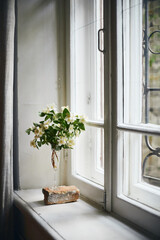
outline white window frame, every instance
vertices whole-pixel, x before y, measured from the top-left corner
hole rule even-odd
[[[105,33],[105,50],[107,54],[105,54],[104,85],[105,96],[104,101],[105,110],[104,117],[104,145],[106,146],[104,154],[104,189],[93,183],[83,178],[74,175],[73,171],[73,163],[71,160],[71,154],[69,152],[67,168],[67,184],[75,184],[81,188],[81,193],[89,199],[102,205],[102,202],[105,202],[104,206],[107,211],[111,211],[130,222],[139,226],[139,229],[143,229],[157,236],[160,236],[159,227],[160,220],[155,210],[149,211],[148,207],[135,201],[123,195],[119,190],[123,183],[118,182],[118,174],[121,174],[122,170],[122,166],[118,164],[118,156],[123,154],[123,146],[121,142],[119,145],[119,132],[123,131],[150,134],[160,135],[160,130],[157,125],[147,124],[147,129],[145,124],[133,124],[123,123],[122,114],[123,108],[122,110],[123,98],[118,98],[117,89],[120,89],[118,94],[122,96],[122,90],[121,83],[123,74],[122,70],[123,68],[122,61],[117,61],[117,59],[121,59],[122,55],[122,10],[121,1],[117,0],[104,1],[105,23],[104,21]],[[70,18],[70,6],[67,4],[67,37],[66,41],[67,45],[66,47],[67,65],[66,71],[67,81],[67,103],[71,104],[71,99],[70,95],[72,86],[70,81],[71,73],[71,55],[70,55],[73,42],[70,41],[70,25],[72,21]],[[88,122],[91,125],[101,126],[102,123]]]
[[[104,122],[100,121],[87,121],[88,126],[104,128],[104,146],[108,146],[104,150],[104,173],[105,171],[104,177],[105,181],[104,182],[104,187],[103,187],[84,178],[75,174],[74,157],[72,152],[69,152],[67,159],[67,184],[74,184],[78,186],[81,190],[81,194],[91,200],[101,205],[109,211],[111,211],[111,156],[110,158],[111,152],[111,130],[110,125],[111,121],[110,119],[112,115],[108,113],[111,111],[110,105],[111,107],[111,95],[109,94],[110,90],[110,62],[107,54],[104,54],[104,63],[105,67],[104,72],[105,77],[104,80],[104,89],[105,93],[104,100]],[[67,27],[66,25],[67,32],[66,37],[67,35],[66,44],[67,44],[66,48],[67,50],[66,54],[67,64],[66,73],[67,79],[66,77],[67,87],[67,104],[71,106],[71,110],[74,108],[72,98],[72,94],[71,94],[73,87],[71,79],[73,79],[72,64],[72,49],[73,45],[72,38],[70,38],[71,31],[70,27],[73,23],[73,20],[71,12],[73,12],[72,6],[71,2],[75,0],[70,0],[66,6],[67,12]],[[106,32],[109,31],[109,20],[110,12],[108,7],[108,3],[104,2],[104,8],[107,14],[106,13],[107,18],[105,20],[104,26]],[[109,34],[105,39],[105,53],[107,53],[109,49],[110,45]]]
[[[130,13],[129,8],[130,8],[128,0],[123,0],[123,33],[124,37],[123,39],[124,43],[123,48],[124,53],[122,53],[124,64],[124,74],[120,80],[120,84],[119,88],[123,88],[123,82],[124,82],[124,100],[125,104],[121,106],[122,111],[118,114],[121,114],[121,122],[128,123],[132,125],[136,123],[140,125],[142,117],[142,84],[141,80],[142,72],[142,49],[141,45],[142,41],[142,0],[134,1],[132,10]],[[141,162],[138,160],[141,159],[142,153],[142,135],[137,135],[130,137],[130,134],[124,133],[124,147],[125,145],[124,162],[128,165],[124,167],[123,172],[119,173],[120,176],[128,169],[130,176],[126,175],[125,184],[126,186],[124,190],[121,189],[121,192],[124,192],[132,198],[139,199],[139,201],[147,204],[152,202],[156,208],[160,208],[159,201],[160,191],[148,184],[141,182]],[[131,20],[131,25],[137,32],[136,36],[132,30],[130,34],[130,18]],[[138,159],[136,167],[133,165],[134,159]],[[118,99],[123,97],[118,91]],[[134,98],[129,97],[133,93]],[[118,178],[122,179],[123,175]],[[124,121],[123,118],[123,112],[124,114]],[[130,46],[132,47],[130,52]],[[124,106],[127,109],[123,109]],[[120,157],[122,160],[123,156]],[[132,152],[130,155],[130,150]],[[131,183],[128,185],[129,181]],[[126,192],[130,190],[129,193]],[[137,62],[138,55],[139,57]],[[159,212],[156,213],[159,215]]]
[[[117,74],[112,75],[114,83],[113,87],[113,91],[117,93],[117,101],[113,106],[113,135],[113,144],[116,149],[113,153],[113,183],[113,189],[112,202],[113,206],[112,210],[119,215],[130,221],[134,223],[140,227],[156,235],[160,236],[159,228],[160,220],[159,216],[160,216],[159,212],[153,209],[122,194],[122,181],[119,182],[119,179],[122,179],[122,174],[123,170],[122,165],[118,159],[123,157],[123,143],[120,136],[123,132],[131,133],[130,132],[150,134],[152,135],[154,134],[159,135],[160,129],[155,125],[150,124],[132,123],[124,123],[123,118],[123,97],[122,99],[123,93],[122,85],[123,79],[123,65],[122,58],[123,54],[122,49],[122,24],[123,20],[122,15],[122,1],[116,0],[112,5],[114,9],[117,13],[116,18],[117,19],[115,24],[116,26],[117,38],[113,45],[116,46],[117,51],[112,51],[112,56],[116,57],[117,61]],[[147,197],[147,190],[149,190],[147,184],[137,184],[137,180],[135,181],[132,177],[131,181],[133,182],[133,187],[137,194],[139,189],[143,190],[143,197]],[[141,136],[139,139],[139,147],[141,142]],[[139,156],[141,152],[139,148],[138,153]],[[154,192],[154,189],[149,192]],[[128,180],[128,176],[127,178],[126,183]],[[139,177],[137,174],[137,179]],[[113,17],[112,20],[114,22]],[[114,68],[112,65],[112,69]]]

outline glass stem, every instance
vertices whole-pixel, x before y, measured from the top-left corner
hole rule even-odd
[[[55,168],[54,170],[54,177],[53,182],[55,188],[57,184],[57,176]]]

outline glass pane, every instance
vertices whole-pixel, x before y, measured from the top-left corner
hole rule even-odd
[[[126,196],[153,208],[160,211],[159,197],[160,199],[160,147],[159,149],[160,143],[160,137],[154,136],[149,136],[141,134],[135,133],[123,132],[119,132],[119,144],[121,144],[122,149],[121,156],[119,156],[119,162],[121,170],[119,174],[119,180],[122,184],[121,192]]]
[[[160,187],[160,147],[159,149],[160,143],[160,137],[154,136],[143,136],[143,140],[142,145],[143,143],[142,160],[142,164],[143,180],[148,183]]]
[[[143,3],[143,91],[143,122],[146,123],[159,124],[160,118],[160,1],[158,0],[153,1],[149,0],[144,0]]]
[[[123,80],[122,84],[123,90],[122,88],[123,95],[122,100],[124,104],[123,109],[123,119],[124,123],[137,124],[141,123],[142,109],[142,91],[143,93],[142,84],[142,46],[143,38],[142,31],[143,33],[142,26],[142,5],[143,7],[142,1],[134,1],[124,0],[123,3],[123,44],[122,48],[123,50]]]
[[[90,180],[101,185],[105,184],[104,183],[103,175],[104,171],[104,131],[102,128],[88,127],[87,127],[86,131],[82,134],[80,138],[77,140],[75,149],[74,150],[74,157],[76,160],[76,167],[75,165],[76,170],[76,174],[77,174]]]
[[[76,0],[74,7],[74,17],[73,38],[73,52],[74,52],[72,68],[73,69],[74,89],[74,108],[77,113],[83,113],[91,120],[103,120],[104,116],[103,110],[104,108],[104,57],[102,52],[98,51],[98,30],[103,27],[103,0],[98,1],[84,0]],[[103,37],[100,33],[100,45],[103,49]]]
[[[123,100],[124,106],[123,119],[124,123],[135,124],[146,123],[159,124],[160,120],[160,1],[158,0],[153,1],[149,0],[137,0],[137,5],[134,1],[124,0],[123,3],[123,67],[124,65],[123,74]]]
[[[148,117],[150,123],[160,125],[160,91],[152,91],[154,92],[150,92],[148,95],[148,102],[149,106]]]

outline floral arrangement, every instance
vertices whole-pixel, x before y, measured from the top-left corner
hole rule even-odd
[[[43,117],[43,120],[38,123],[34,122],[32,127],[27,129],[26,132],[29,136],[31,132],[34,134],[34,138],[30,143],[31,146],[38,149],[43,145],[49,145],[50,143],[52,150],[52,164],[55,169],[56,167],[54,157],[55,154],[58,159],[56,152],[56,151],[60,151],[62,149],[72,149],[75,144],[75,138],[79,136],[81,132],[85,130],[85,120],[84,116],[75,115],[71,113],[68,106],[65,106],[61,107],[61,112],[57,112],[56,108],[54,105],[50,105],[52,106],[49,106],[44,110],[39,113],[39,117]]]

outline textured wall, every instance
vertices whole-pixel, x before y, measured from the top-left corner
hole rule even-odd
[[[50,147],[43,147],[39,150],[30,147],[30,140],[33,138],[25,133],[26,129],[31,126],[33,121],[37,121],[39,118],[37,113],[45,107],[49,103],[55,102],[58,105],[59,93],[59,82],[56,80],[59,78],[58,73],[58,42],[57,23],[58,25],[57,16],[57,9],[56,0],[27,0],[29,1],[22,0],[18,0],[18,111],[19,131],[19,158],[20,180],[20,184],[21,188],[37,188],[53,184],[53,170],[51,166],[50,159],[51,150]]]

